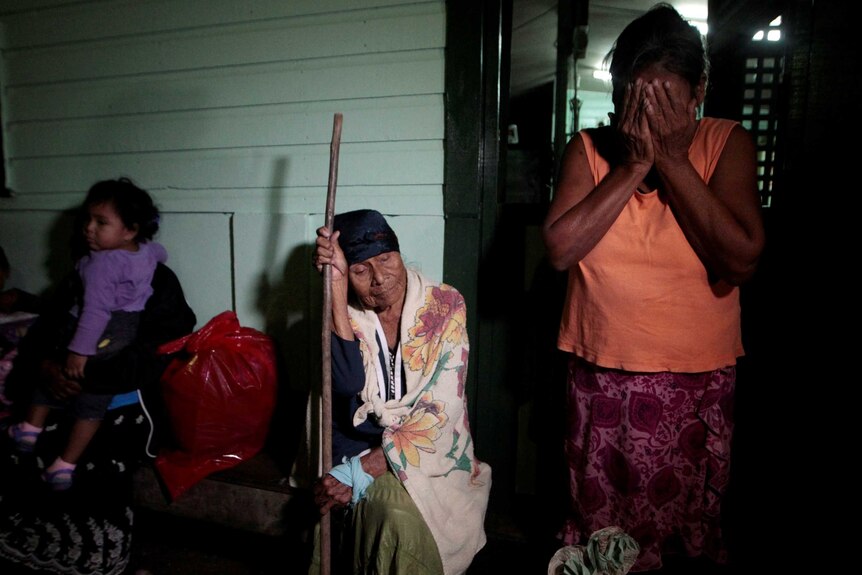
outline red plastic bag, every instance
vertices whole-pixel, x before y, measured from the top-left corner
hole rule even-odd
[[[271,338],[258,330],[241,326],[234,311],[226,311],[216,316],[198,331],[159,347],[159,353],[181,353],[172,360],[162,377],[162,392],[178,448],[161,450],[155,461],[156,467],[172,499],[176,498],[212,472],[232,467],[254,456],[264,445],[275,405],[277,390],[275,351]]]

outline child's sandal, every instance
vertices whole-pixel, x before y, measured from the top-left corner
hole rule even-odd
[[[63,468],[51,472],[45,471],[42,475],[42,479],[55,491],[64,491],[69,489],[73,483],[74,468]]]
[[[19,425],[16,424],[9,427],[9,435],[15,444],[18,451],[22,453],[29,453],[33,452],[37,440],[40,434],[40,432],[22,430]]]

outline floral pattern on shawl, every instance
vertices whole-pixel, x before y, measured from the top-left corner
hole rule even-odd
[[[420,451],[435,453],[436,449],[434,443],[442,433],[440,428],[444,426],[448,420],[445,410],[445,403],[433,400],[433,394],[429,391],[422,395],[418,401],[418,406],[401,425],[391,430],[390,435],[393,445],[392,449],[400,461],[402,468],[409,464],[417,468],[420,464]]]
[[[403,482],[407,477],[405,470],[409,465],[418,468],[421,463],[421,452],[437,454],[435,443],[443,434],[442,430],[448,421],[445,402],[434,399],[434,391],[443,372],[454,372],[457,397],[462,399],[468,358],[468,341],[466,327],[466,307],[462,296],[457,290],[445,284],[426,287],[423,306],[416,311],[414,325],[407,330],[408,338],[402,348],[405,364],[408,370],[430,377],[409,413],[401,423],[392,426],[384,432],[390,463]],[[454,461],[444,475],[454,470],[473,472],[474,458],[466,456],[466,449],[472,442],[467,426],[467,434],[453,429],[451,445],[447,447],[445,458]],[[465,408],[462,424],[468,425]],[[455,350],[460,347],[460,355],[455,358]],[[450,362],[454,357],[455,363],[450,366]]]
[[[412,371],[421,371],[427,376],[438,363],[444,343],[461,344],[466,340],[466,307],[463,299],[458,291],[445,284],[438,287],[430,287],[425,301],[425,305],[416,312],[417,323],[409,329],[409,341],[403,346],[404,360]]]

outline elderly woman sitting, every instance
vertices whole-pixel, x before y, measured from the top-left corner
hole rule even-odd
[[[332,235],[327,228],[319,228],[314,262],[319,271],[326,264],[332,265],[332,303],[333,469],[315,483],[315,501],[322,515],[335,509],[344,510],[341,556],[332,563],[353,573],[463,574],[486,541],[483,525],[491,482],[491,467],[475,458],[467,414],[465,389],[468,355],[465,303],[458,291],[447,285],[433,282],[414,270],[406,268],[400,256],[398,239],[381,214],[372,210],[359,210],[335,216]],[[309,572],[319,571],[318,552]]]

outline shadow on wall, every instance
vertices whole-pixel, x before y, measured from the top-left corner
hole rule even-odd
[[[49,281],[45,289],[38,295],[45,300],[51,298],[55,291],[75,268],[75,260],[83,254],[80,250],[84,249],[82,236],[78,231],[81,225],[77,209],[70,209],[60,213],[49,229],[48,250],[42,263]]]
[[[306,430],[307,406],[311,389],[311,374],[315,372],[309,364],[312,353],[310,343],[312,324],[308,316],[308,265],[310,249],[306,244],[295,248],[288,256],[276,281],[272,281],[266,270],[261,273],[257,297],[258,308],[265,318],[264,332],[272,338],[275,343],[278,378],[278,396],[266,448],[275,459],[282,473],[288,476],[295,463],[299,468],[294,471],[301,478],[310,472],[302,467],[310,459],[305,452],[308,444]]]
[[[311,477],[314,473],[305,467],[311,460],[308,451],[309,440],[306,425],[313,370],[310,365],[313,350],[310,345],[312,324],[309,318],[310,299],[309,290],[311,268],[308,264],[312,247],[307,244],[298,245],[291,250],[282,264],[278,263],[278,253],[283,240],[282,234],[286,220],[283,205],[283,192],[290,161],[286,157],[276,160],[271,178],[268,202],[269,223],[264,243],[262,265],[257,285],[256,308],[264,318],[264,331],[275,343],[278,379],[278,395],[266,447],[284,476]],[[280,266],[281,271],[277,275],[270,273]]]

